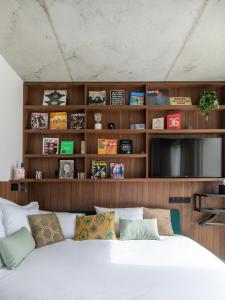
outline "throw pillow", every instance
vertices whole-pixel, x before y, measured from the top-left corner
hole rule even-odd
[[[115,216],[113,212],[108,212],[110,213],[104,213],[95,215],[87,216],[77,216],[76,221],[76,230],[74,239],[77,240],[101,239],[106,240],[112,240],[116,239],[115,228]]]
[[[59,221],[55,213],[51,213],[49,214],[33,215],[29,215],[28,218],[32,233],[36,243],[36,247],[40,247],[58,242],[64,240],[64,238],[61,227],[59,223]]]

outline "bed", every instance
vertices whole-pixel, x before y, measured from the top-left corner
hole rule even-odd
[[[197,300],[201,299],[208,300],[225,300],[225,264],[210,252],[189,238],[179,235],[167,237],[162,236],[160,241],[121,241],[117,240],[111,241],[96,240],[82,241],[67,240],[37,249],[16,269],[11,271],[4,268],[0,269],[0,300],[81,300],[88,299],[97,300],[114,299],[129,300],[133,299],[170,300]]]

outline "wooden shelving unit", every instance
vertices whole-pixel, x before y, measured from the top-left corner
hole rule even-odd
[[[90,179],[90,168],[92,159],[102,159],[108,162],[123,162],[125,166],[125,179],[116,182],[188,182],[195,182],[220,181],[221,178],[151,178],[150,173],[151,140],[154,135],[214,135],[225,136],[225,123],[224,119],[225,103],[225,83],[221,82],[209,83],[195,82],[187,83],[183,82],[159,83],[143,82],[109,83],[105,83],[25,83],[24,88],[24,158],[27,179],[22,182],[31,183],[36,183],[40,181],[34,180],[35,170],[43,170],[44,179],[41,182],[45,183],[82,182],[97,182],[94,180]],[[85,112],[85,128],[82,130],[74,130],[70,129],[64,130],[35,130],[30,128],[31,112],[51,112],[56,111],[60,112],[65,111],[69,114],[75,112]],[[145,92],[150,89],[156,89],[159,88],[165,88],[169,90],[169,94],[173,97],[180,96],[187,96],[191,97],[193,105],[181,106],[161,105],[163,106],[155,105],[133,106],[129,105],[129,93],[132,91],[140,91]],[[113,155],[97,155],[97,138],[115,138],[119,141],[121,139],[133,139],[134,154],[126,155],[121,154]],[[59,137],[60,140],[74,140],[76,150],[74,155],[42,155],[42,141],[43,137]],[[216,90],[218,96],[220,101],[220,108],[211,114],[208,122],[200,115],[198,105],[199,97],[202,91],[207,89]],[[176,130],[153,130],[151,126],[152,120],[155,116],[165,116],[165,113],[179,111],[182,115],[182,129]],[[77,172],[85,172],[85,179],[62,180],[55,178],[55,174],[58,169],[59,159],[66,159],[74,159],[76,163]],[[43,93],[45,89],[67,89],[67,106],[42,106]],[[88,92],[91,90],[106,90],[107,97],[107,101],[106,105],[88,105]],[[111,89],[121,89],[125,90],[125,105],[117,106],[111,106],[109,102],[109,94]],[[94,114],[98,111],[102,113],[102,122],[103,130],[94,130]],[[146,123],[146,129],[136,130],[130,129],[131,123]],[[84,139],[86,143],[86,154],[80,154],[80,143]],[[116,123],[116,128],[112,130],[107,129],[110,122]],[[115,180],[105,179],[98,182],[115,182]],[[188,129],[190,125],[192,128]]]

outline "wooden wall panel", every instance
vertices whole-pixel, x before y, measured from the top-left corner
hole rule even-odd
[[[29,195],[29,193],[28,192],[16,191],[11,191],[11,184],[7,182],[0,182],[0,197],[11,200],[12,201],[20,205],[24,205],[28,203]]]

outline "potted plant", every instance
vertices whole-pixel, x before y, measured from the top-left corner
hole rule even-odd
[[[203,91],[200,97],[199,105],[201,114],[206,117],[206,121],[208,121],[208,117],[209,113],[216,109],[219,109],[219,104],[217,96],[215,91]]]

